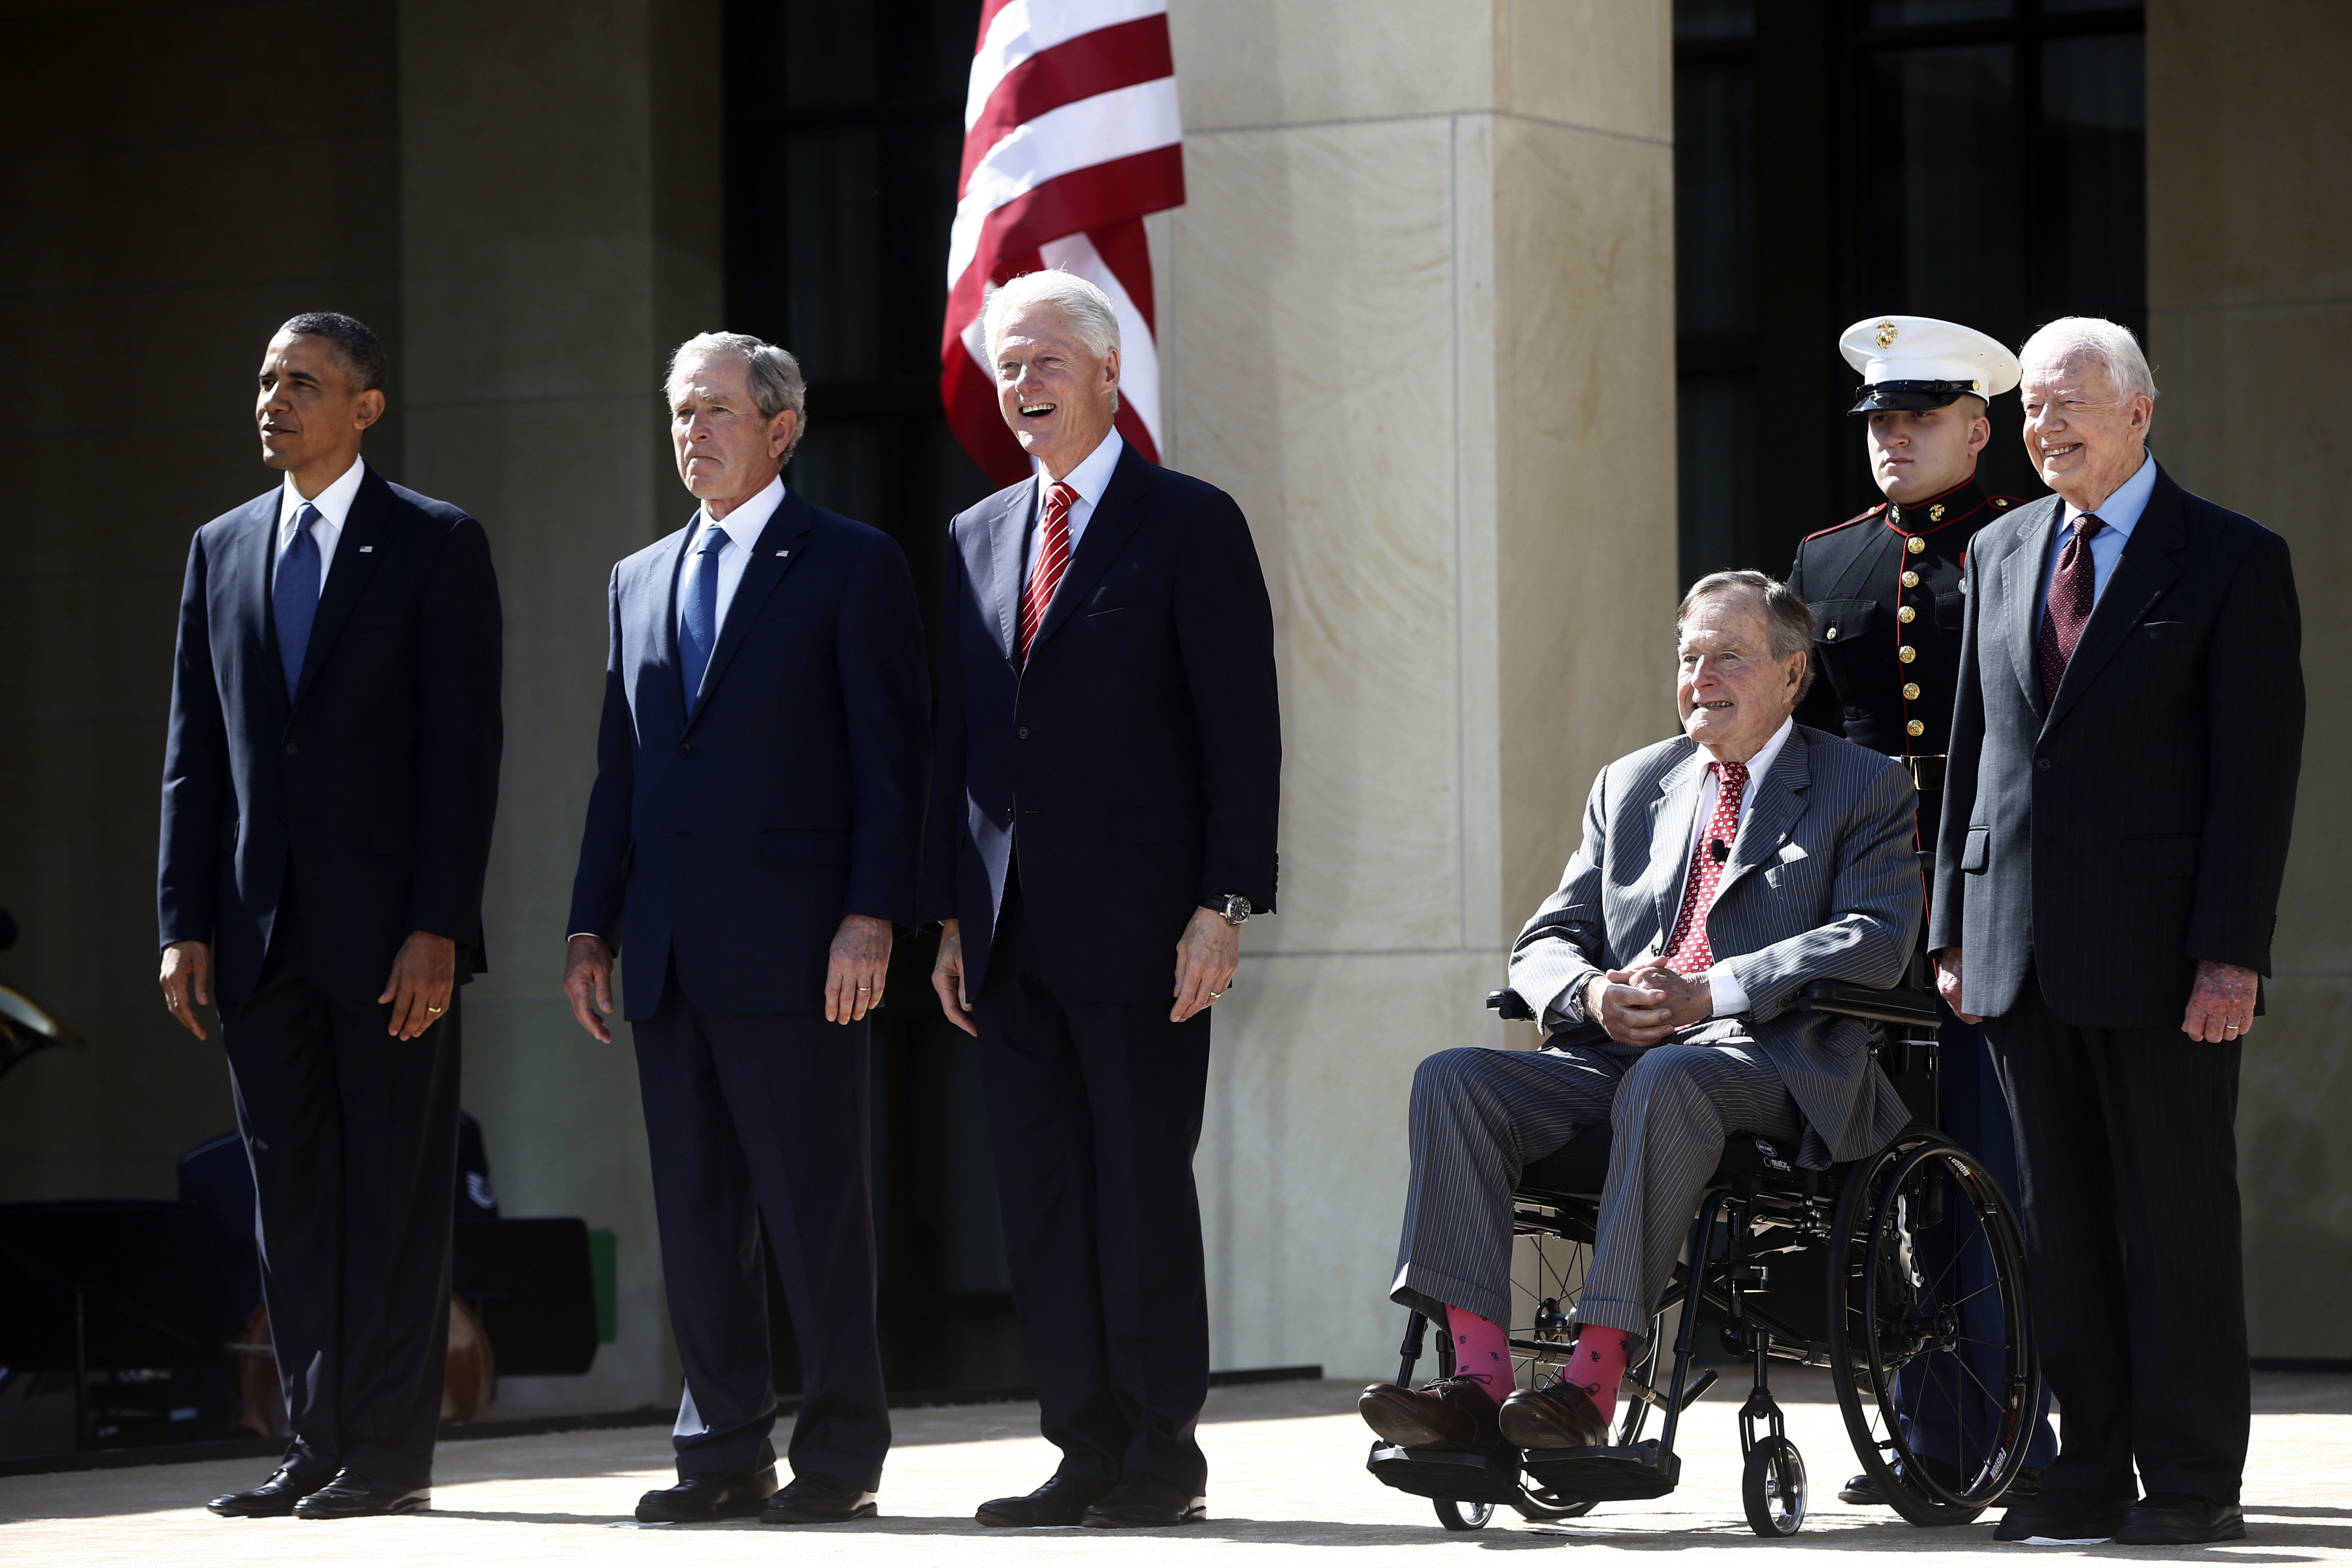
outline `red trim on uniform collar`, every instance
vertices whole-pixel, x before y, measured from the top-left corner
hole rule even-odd
[[[1800,543],[1808,543],[1859,523],[1864,522],[1887,509],[1890,503],[1883,501],[1861,514],[1804,538]]]
[[[1984,509],[1990,505],[1990,498],[1979,493],[1977,504],[1967,510],[1948,515],[1943,520],[1925,528],[1914,529],[1895,521],[1892,516],[1893,503],[1888,503],[1889,514],[1885,525],[1891,530],[1907,537],[1916,534],[1923,537],[1948,528]],[[1973,473],[1968,479],[1944,492],[1918,502],[1901,504],[1907,512],[1929,507],[1978,484]]]

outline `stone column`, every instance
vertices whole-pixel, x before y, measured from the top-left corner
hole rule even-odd
[[[503,1209],[511,1215],[576,1215],[619,1234],[619,1336],[581,1384],[506,1387],[503,1397],[612,1408],[674,1398],[677,1376],[663,1305],[656,1232],[629,1033],[615,1017],[615,1043],[597,1045],[573,1021],[559,993],[565,916],[593,758],[606,647],[605,586],[612,563],[681,522],[690,507],[668,459],[658,381],[668,348],[717,321],[720,298],[719,19],[717,0],[404,0],[400,19],[402,249],[408,484],[478,515],[492,538],[506,614],[505,765],[487,914],[490,969],[467,994],[465,1104],[481,1119]]]
[[[2342,90],[2340,64],[2352,46],[2352,14],[2326,0],[2278,0],[2249,28],[2244,13],[2204,0],[2150,0],[2147,17],[2150,350],[2160,394],[2151,444],[2172,475],[2190,489],[2263,522],[2290,541],[2305,625],[2305,674],[2310,701],[2299,800],[2263,1019],[2247,1040],[2238,1122],[2252,1348],[2256,1356],[2352,1358],[2352,1211],[2344,1201],[2352,1170],[2352,909],[2344,895],[2352,837],[2340,805],[2352,757],[2352,712],[2327,655],[2336,588],[2352,569],[2352,544],[2342,524],[2343,431],[2352,421],[2352,193],[2341,172],[2352,163],[2352,102]]]
[[[1402,1315],[1386,1301],[1406,1171],[1404,1114],[1414,1063],[1442,1047],[1507,1042],[1481,1005],[1517,928],[1558,881],[1594,772],[1612,757],[1669,734],[1675,538],[1670,9],[1664,0],[1173,0],[1171,13],[1191,200],[1165,223],[1159,294],[1171,464],[1232,491],[1249,516],[1275,598],[1286,739],[1281,912],[1246,927],[1239,988],[1223,1004],[1200,1170],[1209,1242],[1214,1365],[1324,1364],[1337,1375],[1389,1370]]]

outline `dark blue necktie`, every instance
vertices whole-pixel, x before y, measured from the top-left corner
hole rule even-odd
[[[686,581],[678,636],[681,673],[685,699],[689,711],[693,709],[715,646],[718,621],[719,557],[730,542],[725,529],[711,524],[706,529]]]
[[[316,506],[305,501],[296,516],[296,533],[277,565],[273,588],[273,607],[276,631],[289,698],[296,692],[318,606],[321,579],[321,555],[310,529],[322,517]]]

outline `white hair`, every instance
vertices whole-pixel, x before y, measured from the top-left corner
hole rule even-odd
[[[806,431],[805,381],[796,360],[789,351],[746,333],[702,332],[680,344],[671,355],[665,388],[666,396],[674,392],[686,368],[710,359],[734,359],[744,364],[751,399],[761,418],[771,421],[788,409],[797,415],[793,439],[782,455],[779,466],[789,464]]]
[[[1060,311],[1093,356],[1103,359],[1120,349],[1119,325],[1112,302],[1097,285],[1073,273],[1056,268],[1022,274],[992,291],[983,311],[983,329],[992,359],[995,340],[1006,319],[1020,308],[1035,304],[1049,305]]]
[[[2114,382],[2120,399],[2127,400],[2137,393],[2144,393],[2153,401],[2158,394],[2148,363],[2137,340],[2128,329],[2112,320],[2092,317],[2065,317],[2052,321],[2036,330],[2019,350],[2018,360],[2025,367],[2047,366],[2079,351],[2102,366]]]

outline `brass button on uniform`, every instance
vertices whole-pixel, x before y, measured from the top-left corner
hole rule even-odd
[[[1915,588],[1918,586],[1920,580],[1916,571],[1907,570],[1902,574],[1901,580],[1902,586],[1906,588]]]
[[[1906,724],[1906,733],[1914,738],[1924,735],[1926,726],[1922,720],[1913,719]]]
[[[1908,623],[1916,620],[1916,611],[1913,606],[1906,604],[1899,607],[1897,611],[1897,618],[1900,622]]]
[[[1838,629],[1832,624],[1826,631],[1824,634],[1824,641],[1835,641],[1838,635]]]
[[[1915,683],[1906,683],[1902,689],[1903,697],[1906,701],[1917,701],[1920,695],[1921,688]]]
[[[1910,554],[1922,554],[1927,547],[1924,537],[1914,535],[1907,538],[1906,549]]]
[[[1906,644],[1898,647],[1898,659],[1905,664],[1914,662],[1917,656],[1916,648],[1910,645]]]

